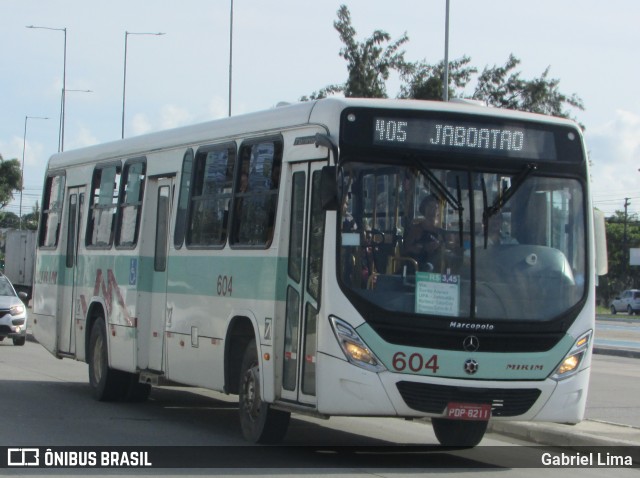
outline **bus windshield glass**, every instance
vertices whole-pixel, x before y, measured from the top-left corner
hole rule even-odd
[[[585,292],[586,254],[584,190],[580,180],[539,174],[531,165],[519,163],[521,169],[503,173],[481,170],[476,164],[473,169],[455,169],[431,168],[417,160],[400,163],[396,159],[385,162],[344,161],[341,172],[342,204],[339,213],[338,273],[342,287],[355,302],[374,308],[384,315],[409,315],[426,321],[440,316],[484,320],[553,320],[581,301]]]

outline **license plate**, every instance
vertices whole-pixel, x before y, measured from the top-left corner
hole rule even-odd
[[[450,402],[447,407],[446,414],[448,418],[463,420],[474,420],[481,421],[488,420],[491,416],[491,404],[476,404],[468,403]]]

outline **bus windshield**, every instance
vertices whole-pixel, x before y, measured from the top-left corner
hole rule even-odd
[[[341,285],[354,302],[376,309],[389,317],[410,315],[420,320],[432,320],[436,317],[454,317],[483,320],[550,320],[561,315],[581,300],[585,292],[586,245],[584,191],[580,180],[545,176],[537,173],[534,166],[525,164],[508,173],[480,170],[476,164],[473,169],[443,169],[429,168],[416,160],[401,165],[395,160],[384,163],[344,161],[341,172],[343,192],[339,213],[338,273]]]

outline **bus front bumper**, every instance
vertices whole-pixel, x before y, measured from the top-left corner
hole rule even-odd
[[[576,423],[582,420],[586,403],[589,375],[589,368],[561,381],[549,379],[533,381],[514,381],[468,380],[428,377],[386,371],[379,373],[367,371],[330,355],[319,354],[318,373],[318,412],[328,415],[423,417],[445,417],[450,403],[491,403],[492,419],[501,420],[542,421],[565,423]]]

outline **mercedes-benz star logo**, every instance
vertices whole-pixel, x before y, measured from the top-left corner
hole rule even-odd
[[[479,348],[479,339],[475,336],[468,336],[464,339],[463,343],[463,347],[465,351],[470,352],[474,352],[478,350]]]
[[[474,360],[473,359],[470,359],[466,360],[464,365],[464,369],[466,373],[471,375],[476,373],[477,372],[479,367],[478,363]]]

